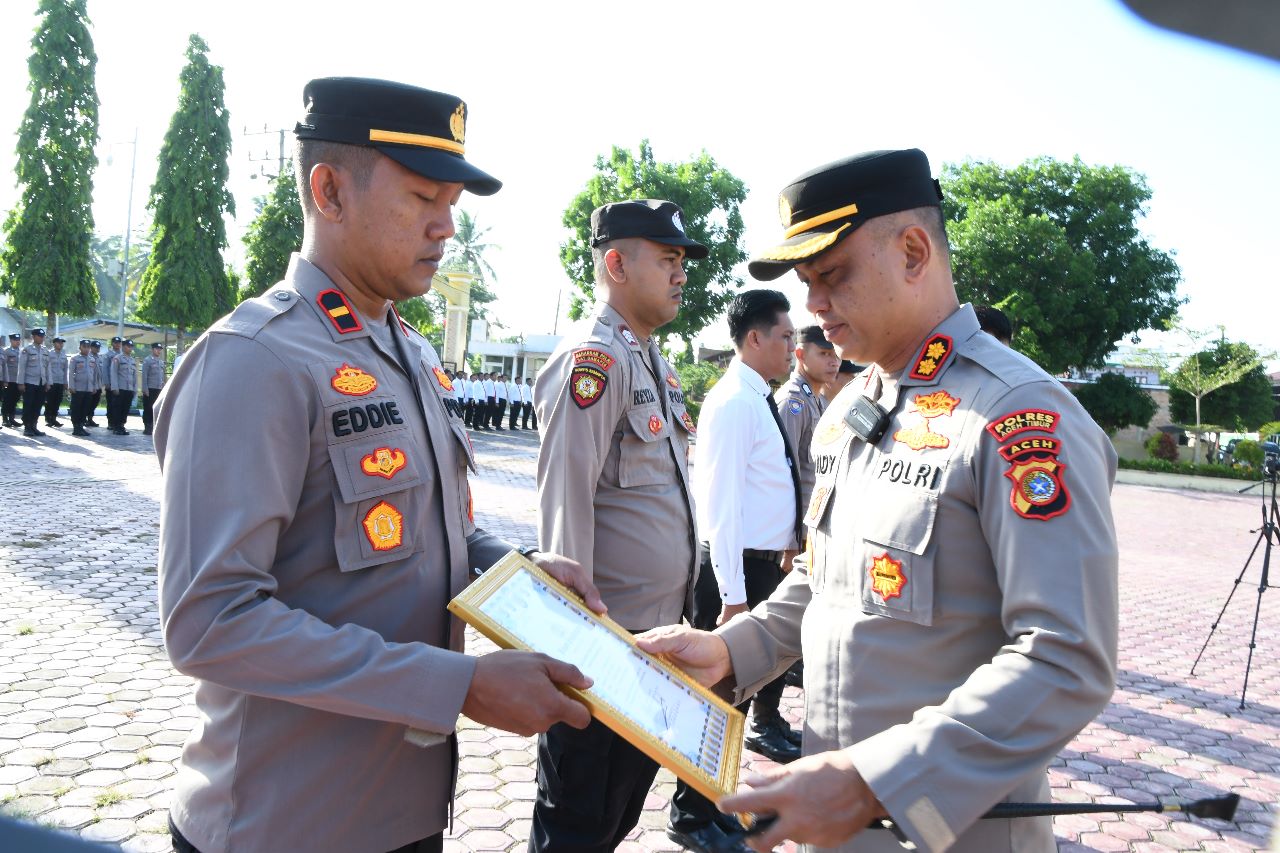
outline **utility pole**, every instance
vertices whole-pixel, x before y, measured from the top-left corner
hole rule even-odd
[[[121,296],[117,335],[123,338],[125,313],[128,292],[130,252],[132,203],[136,165],[137,141],[137,127],[132,143],[132,152],[128,199],[128,205],[124,243],[124,257],[122,265]]]
[[[241,136],[248,137],[278,135],[278,169],[276,175],[271,175],[266,172],[264,167],[259,167],[260,172],[250,177],[255,177],[259,174],[270,179],[283,174],[285,167],[285,144],[287,129],[283,128],[272,130],[266,124],[261,131],[249,131],[246,125]],[[248,158],[250,163],[256,163],[269,162],[271,158],[268,150],[264,149],[261,156],[255,156],[251,151]]]

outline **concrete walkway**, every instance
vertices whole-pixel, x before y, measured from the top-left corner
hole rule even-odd
[[[162,650],[155,609],[158,473],[154,455],[134,420],[128,438],[95,432],[90,440],[53,429],[45,439],[25,439],[12,430],[0,430],[0,484],[11,508],[0,520],[0,797],[5,812],[135,851],[169,851],[165,828],[174,766],[194,719],[190,680],[172,671]],[[1237,823],[1231,825],[1153,814],[1060,817],[1055,824],[1062,851],[1237,851],[1265,849],[1280,797],[1280,594],[1263,595],[1247,706],[1238,710],[1261,558],[1255,557],[1194,677],[1187,671],[1252,547],[1260,517],[1258,497],[1118,485],[1114,501],[1121,542],[1122,633],[1119,686],[1109,708],[1060,754],[1050,771],[1056,801],[1123,802],[1162,796],[1201,797],[1234,790],[1243,797]],[[534,794],[534,741],[464,723],[460,732],[462,759],[456,823],[447,850],[524,850]],[[477,521],[517,542],[533,543],[535,515],[534,435],[520,432],[474,435],[482,470],[475,482]],[[639,827],[624,846],[625,851],[675,851],[662,832],[673,778],[664,771],[649,798]],[[804,709],[800,691],[788,688],[784,710],[798,724]],[[470,634],[469,651],[482,654],[490,645]]]

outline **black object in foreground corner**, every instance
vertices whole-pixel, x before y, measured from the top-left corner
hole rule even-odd
[[[1178,801],[1124,804],[1110,803],[1089,804],[1071,803],[1001,803],[983,815],[981,819],[1004,819],[1097,813],[1145,812],[1164,813],[1179,812],[1203,819],[1233,820],[1240,798],[1238,794],[1230,793],[1221,796],[1188,801]],[[763,832],[776,821],[776,814],[756,818],[748,828],[726,837],[735,843]],[[911,850],[917,849],[892,819],[876,819],[868,828],[889,830],[896,836],[904,849]]]

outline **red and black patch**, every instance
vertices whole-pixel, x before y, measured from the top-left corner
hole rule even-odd
[[[361,331],[363,327],[357,315],[345,296],[339,289],[329,289],[318,293],[317,302],[329,318],[338,332],[344,334]]]
[[[999,452],[1006,461],[1013,462],[1017,456],[1033,451],[1052,454],[1056,456],[1061,448],[1061,442],[1057,439],[1041,437],[1027,437],[1016,441],[1009,445],[999,448]]]
[[[1008,413],[990,422],[986,427],[989,434],[999,442],[1003,442],[1023,432],[1032,431],[1051,433],[1055,431],[1061,416],[1057,412],[1035,409],[1027,409]]]
[[[603,396],[608,380],[607,373],[594,363],[582,363],[576,365],[571,372],[570,379],[570,389],[575,404],[581,409],[586,409],[595,403]]]
[[[588,364],[593,364],[605,371],[609,370],[616,359],[608,353],[600,350],[589,348],[573,350],[573,362],[575,365]]]
[[[1062,443],[1049,439],[1030,439],[1017,444],[1025,444],[1032,441],[1039,442],[1040,446],[1025,448],[1015,452],[1012,448],[1001,448],[1001,454],[1011,463],[1004,475],[1013,483],[1010,498],[1010,506],[1020,517],[1046,521],[1067,512],[1072,501],[1063,479],[1064,466],[1057,458]]]
[[[943,334],[935,334],[924,343],[915,362],[915,366],[909,374],[909,378],[920,380],[929,380],[935,378],[940,372],[953,353],[954,346],[952,338]]]

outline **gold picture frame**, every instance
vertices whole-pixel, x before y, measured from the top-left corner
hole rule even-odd
[[[612,620],[591,612],[577,595],[519,553],[511,551],[449,603],[448,609],[501,647],[539,652],[574,664],[595,682],[587,691],[565,687],[563,692],[584,703],[597,719],[713,802],[736,789],[741,755],[744,718],[741,713],[668,662],[638,649],[631,633]]]

